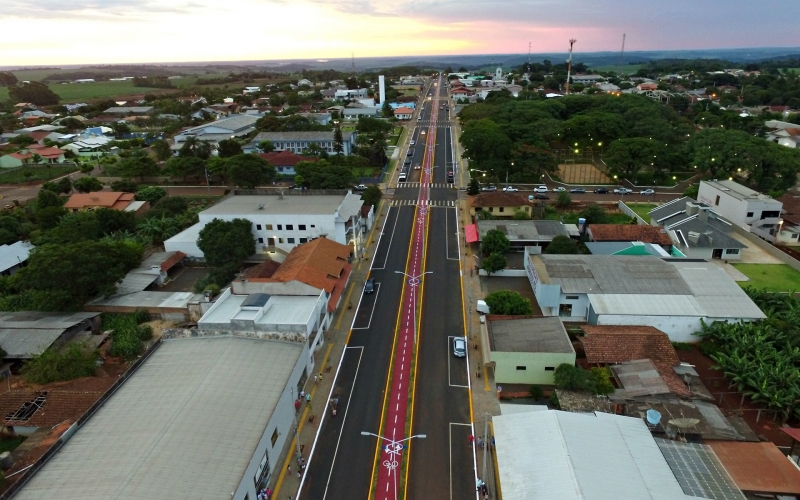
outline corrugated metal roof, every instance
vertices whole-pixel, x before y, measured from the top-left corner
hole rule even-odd
[[[688,295],[620,294],[588,294],[589,300],[596,314],[610,314],[657,316],[705,316],[705,312],[694,296]]]
[[[29,242],[18,241],[13,244],[0,246],[0,272],[7,270],[26,261],[30,252],[35,247]]]
[[[31,358],[42,353],[48,348],[64,333],[64,329],[58,328],[52,329],[37,329],[33,330],[23,329],[0,329],[0,346],[7,352],[7,357],[11,358],[24,359]]]
[[[685,495],[644,422],[640,419],[602,413],[582,414],[555,411],[503,415],[493,419],[500,481],[504,500],[556,499],[561,500],[616,500],[620,499],[655,500],[685,500],[691,497]]]

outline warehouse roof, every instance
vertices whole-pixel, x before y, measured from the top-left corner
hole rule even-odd
[[[480,220],[476,223],[481,240],[489,230],[500,230],[511,242],[518,241],[526,241],[549,242],[556,236],[560,235],[569,236],[564,224],[558,221],[540,220],[516,220],[512,221],[494,220]]]
[[[509,352],[565,353],[575,353],[561,319],[557,317],[533,318],[520,317],[516,318],[509,317],[508,319],[488,319],[487,324],[492,351]]]
[[[34,247],[29,241],[18,241],[10,245],[5,245],[0,246],[0,272],[5,271],[26,261],[30,252]]]
[[[100,313],[93,312],[55,313],[28,311],[21,312],[6,312],[0,313],[0,345],[7,352],[7,357],[26,359],[42,353],[61,337],[64,331],[77,325],[86,320],[96,317]]]
[[[29,481],[15,496],[21,500],[57,497],[62,500],[83,500],[87,498],[119,498],[149,500],[155,498],[227,498],[238,487],[303,349],[303,345],[236,337],[212,337],[165,341],[109,399]]]
[[[640,419],[602,413],[584,414],[555,411],[541,411],[493,417],[498,467],[504,500],[526,500],[532,498],[556,498],[560,500],[615,500],[621,498],[644,500],[685,500],[692,498],[685,495],[645,423]]]

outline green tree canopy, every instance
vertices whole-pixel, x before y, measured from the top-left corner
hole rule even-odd
[[[219,157],[223,158],[227,158],[242,154],[242,148],[238,141],[234,139],[226,139],[218,142],[218,153]]]
[[[18,85],[10,85],[8,89],[10,100],[16,103],[31,103],[40,106],[53,105],[58,104],[60,97],[56,94],[44,83],[36,81],[31,81],[28,83],[22,83]]]
[[[480,193],[480,186],[478,181],[476,177],[472,177],[468,186],[467,191],[467,195],[472,196],[476,195]]]
[[[97,178],[89,176],[85,176],[75,180],[73,184],[73,188],[80,193],[86,193],[100,191],[103,189],[103,184]]]
[[[172,157],[172,152],[169,145],[165,140],[160,139],[155,141],[150,144],[150,148],[153,153],[158,161],[165,161]]]
[[[485,270],[489,276],[490,275],[495,272],[505,269],[507,265],[507,259],[503,254],[499,253],[492,253],[484,258],[481,263],[481,268]]]
[[[562,235],[556,235],[544,251],[547,254],[578,254],[579,250],[575,241],[568,236]]]
[[[488,231],[481,241],[481,250],[484,255],[489,255],[493,253],[504,254],[510,249],[510,242],[503,232],[499,230],[494,229]]]
[[[312,189],[342,189],[352,184],[353,176],[351,168],[345,165],[332,164],[325,160],[321,160],[314,162],[301,161],[297,163],[295,167],[295,172],[300,175],[303,181],[303,185]]]
[[[206,166],[206,162],[201,158],[193,156],[187,157],[172,157],[166,161],[165,167],[163,173],[171,177],[177,178],[181,178],[185,180],[191,177],[198,179],[204,175]]]
[[[129,157],[121,159],[115,167],[120,176],[127,178],[138,177],[142,178],[146,176],[150,176],[157,175],[159,171],[156,163],[154,159],[148,155],[144,154],[135,154]]]
[[[36,204],[37,210],[44,209],[50,207],[60,207],[64,205],[64,201],[59,195],[52,191],[44,189],[40,189],[37,195]]]
[[[382,198],[382,192],[377,185],[370,185],[362,194],[362,199],[366,205],[367,204],[376,207]]]
[[[487,295],[484,300],[489,307],[492,314],[509,315],[529,315],[533,314],[532,306],[529,300],[525,298],[518,292],[510,290],[498,290]]]
[[[227,174],[231,182],[238,187],[250,189],[264,185],[274,180],[276,173],[275,168],[267,161],[257,155],[247,154],[241,154],[227,159]]]
[[[235,219],[231,221],[226,221],[215,219],[210,222],[200,231],[197,245],[204,254],[206,260],[211,266],[219,267],[232,264],[238,267],[246,258],[255,253],[255,241],[252,234],[252,223],[245,219]]]
[[[159,200],[166,196],[167,194],[166,190],[158,186],[144,186],[146,187],[139,188],[136,192],[136,198],[142,201],[146,201],[150,203],[151,207],[156,204]]]
[[[608,213],[599,205],[595,203],[591,203],[578,213],[580,218],[585,218],[588,224],[603,224],[608,222],[609,218]]]

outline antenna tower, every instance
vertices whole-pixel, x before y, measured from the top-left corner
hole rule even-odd
[[[622,46],[619,64],[621,68],[624,64],[624,54],[625,46],[626,34],[623,34],[622,42]]]
[[[569,94],[570,90],[570,85],[571,71],[572,63],[573,45],[578,40],[574,39],[569,40],[570,45],[568,63],[568,73],[566,83],[566,94]]]

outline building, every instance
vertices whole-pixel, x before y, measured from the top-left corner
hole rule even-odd
[[[488,192],[469,197],[468,201],[470,206],[470,214],[475,221],[478,211],[484,210],[488,212],[496,218],[512,218],[518,210],[530,215],[533,203],[524,196],[513,193],[509,193],[497,191],[495,192]]]
[[[118,107],[111,107],[102,112],[106,114],[125,115],[145,115],[152,114],[155,109],[153,106],[134,106],[130,107],[124,106],[120,106]]]
[[[510,250],[522,252],[528,247],[538,247],[543,251],[556,236],[569,236],[569,232],[562,222],[547,220],[515,220],[511,221],[497,220],[478,220],[474,225],[476,229],[477,241],[481,241],[490,230],[499,230],[506,236],[510,244]],[[469,232],[471,226],[467,226],[467,231]],[[468,242],[471,242],[468,236]]]
[[[64,500],[85,500],[87,484],[98,499],[119,496],[132,500],[173,497],[255,499],[257,490],[263,489],[280,465],[278,460],[293,435],[295,409],[293,405],[299,389],[313,369],[305,344],[226,336],[166,339],[94,413],[67,438],[57,453],[52,455],[17,493],[15,498],[25,499],[57,496]]]
[[[768,134],[768,140],[787,147],[796,148],[800,145],[800,127],[793,127],[795,128],[779,129]]]
[[[261,153],[258,155],[262,158],[266,160],[273,166],[274,166],[278,175],[293,176],[296,174],[295,167],[300,161],[314,162],[319,161],[317,157],[302,156],[295,154],[290,150],[284,150],[279,152]]]
[[[671,249],[672,245],[672,241],[667,232],[663,227],[643,225],[625,224],[591,224],[587,226],[587,233],[590,240],[594,242],[637,242],[648,243],[660,246],[668,253]]]
[[[64,151],[57,147],[44,147],[37,144],[28,147],[17,153],[0,156],[0,168],[11,168],[20,167],[26,164],[59,164],[65,161]]]
[[[776,234],[776,243],[795,246],[800,245],[800,197],[794,195],[789,192],[776,199],[782,203],[782,219],[783,223],[779,225],[779,230]]]
[[[562,500],[615,500],[620,498],[643,500],[689,500],[695,497],[685,493],[644,421],[640,419],[603,413],[573,413],[551,410],[512,414],[493,417],[493,423],[500,487],[503,500],[555,499]]]
[[[241,217],[251,221],[258,254],[267,253],[277,258],[281,255],[286,255],[297,245],[322,237],[344,245],[352,245],[357,254],[362,252],[366,229],[361,223],[360,211],[363,203],[359,194],[348,192],[341,194],[315,194],[311,191],[293,191],[286,195],[272,192],[261,195],[239,195],[234,193],[199,214],[199,222],[175,236],[165,241],[165,250],[170,251],[181,251],[190,257],[203,258],[203,252],[196,246],[199,233],[205,225],[215,219],[230,221]]]
[[[64,343],[74,339],[79,335],[99,329],[100,325],[99,313],[88,312],[60,313],[29,311],[0,313],[0,346],[6,353],[5,359],[11,359],[18,360],[29,359],[41,354],[56,342]]]
[[[484,331],[486,336],[484,344],[489,346],[491,363],[493,365],[494,377],[498,383],[509,384],[525,384],[554,385],[554,372],[559,365],[565,363],[574,366],[576,354],[562,321],[556,317],[543,318],[509,317],[489,315]]]
[[[584,244],[589,252],[594,255],[648,255],[664,257],[681,257],[682,255],[675,248],[671,253],[664,250],[660,245],[656,245],[649,243],[644,243],[637,241],[629,242],[585,242]]]
[[[643,325],[657,328],[667,334],[671,341],[698,341],[693,334],[701,329],[701,322],[725,321],[732,322],[765,319],[765,315],[723,269],[709,262],[648,256],[594,255],[532,255],[526,252],[524,263],[529,280],[543,314],[547,316],[558,316],[567,321],[585,321],[592,325]]]
[[[62,148],[66,150],[70,150],[77,155],[82,157],[93,156],[101,156],[107,151],[113,154],[119,149],[115,147],[108,149],[107,144],[113,140],[105,136],[96,136],[78,140],[69,144],[64,145]]]
[[[800,471],[774,443],[766,442],[710,441],[708,444],[732,478],[737,487],[748,494],[763,496],[783,495],[794,497],[800,496]]]
[[[366,99],[368,96],[368,89],[364,88],[358,89],[340,89],[336,90],[334,94],[334,98],[338,100],[349,100]]]
[[[393,113],[395,118],[399,120],[409,120],[413,117],[414,110],[408,107],[403,106],[398,108],[394,109]]]
[[[673,241],[672,254],[676,256],[685,256],[691,258],[737,260],[741,259],[741,250],[748,247],[730,234],[734,231],[733,225],[718,214],[708,204],[697,202],[687,197],[683,197],[661,205],[652,210],[648,213],[651,225],[665,228]]]
[[[594,74],[577,74],[571,76],[572,83],[577,84],[588,85],[592,85],[606,79],[603,76]]]
[[[184,142],[190,137],[195,137],[199,140],[214,143],[236,137],[242,138],[255,131],[255,125],[260,117],[248,115],[231,115],[225,118],[221,118],[212,122],[183,130],[174,137],[176,147],[180,143]]]
[[[256,135],[252,142],[253,147],[257,147],[260,142],[266,140],[272,143],[276,151],[289,150],[296,154],[300,154],[312,144],[316,144],[330,154],[334,154],[334,139],[335,131],[320,131],[314,132],[304,131],[302,132],[263,132]],[[352,153],[356,144],[356,132],[342,132],[343,145],[343,154],[348,155]]]
[[[29,241],[19,241],[9,245],[0,245],[0,275],[5,276],[9,276],[14,274],[21,268],[26,266],[28,257],[30,252],[34,247]]]
[[[94,210],[100,208],[133,212],[138,216],[149,210],[149,202],[141,201],[137,201],[133,193],[118,192],[96,191],[98,192],[80,193],[73,194],[65,204],[64,208],[71,212],[86,210]]]
[[[782,205],[780,201],[746,187],[731,180],[716,180],[712,181],[701,181],[698,194],[698,201],[709,206],[717,213],[729,221],[768,241],[774,242],[776,233],[781,220],[781,213]]]

